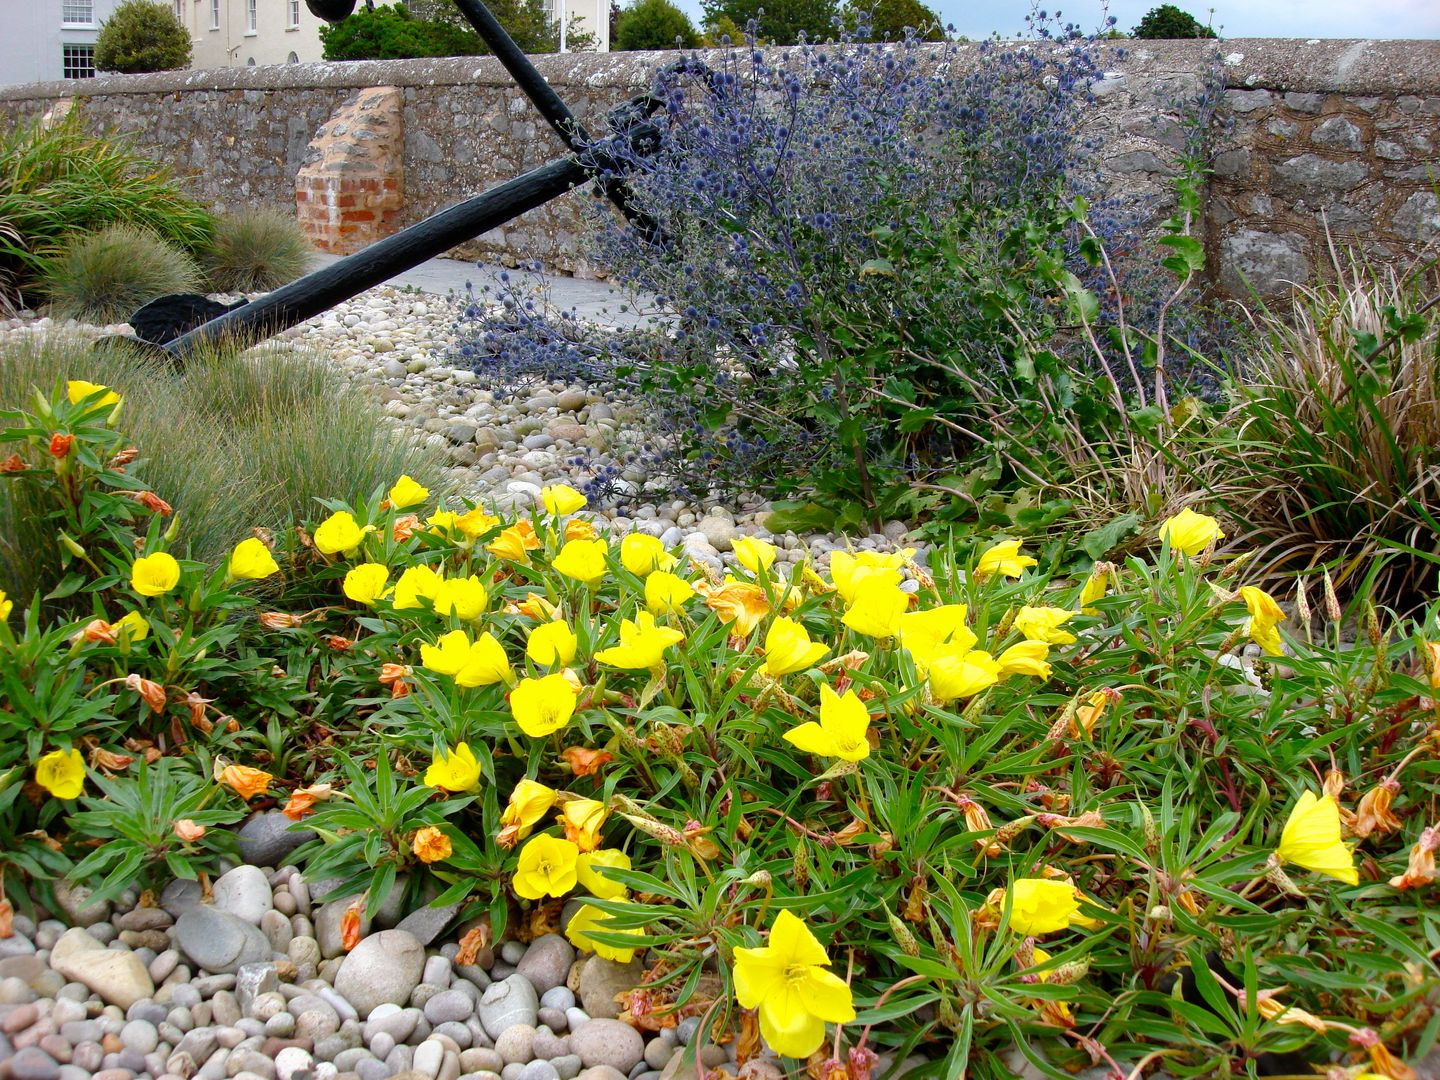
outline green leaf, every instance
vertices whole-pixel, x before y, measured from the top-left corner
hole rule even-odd
[[[1143,520],[1138,514],[1132,512],[1121,515],[1101,526],[1084,533],[1080,540],[1080,547],[1094,560],[1100,560],[1123,540],[1137,532]]]
[[[1171,235],[1162,237],[1157,241],[1162,245],[1170,248],[1176,253],[1163,259],[1161,264],[1182,278],[1204,271],[1206,259],[1203,246],[1197,238],[1187,235]]]

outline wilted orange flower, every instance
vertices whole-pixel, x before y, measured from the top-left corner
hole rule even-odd
[[[576,777],[584,777],[596,774],[607,764],[614,760],[614,755],[607,751],[578,746],[574,746],[565,749],[560,755]]]
[[[125,677],[124,684],[127,688],[139,694],[146,703],[154,712],[159,713],[163,711],[167,702],[167,696],[164,687],[160,684],[132,673]]]
[[[393,535],[396,542],[408,540],[420,526],[420,520],[417,514],[409,514],[396,518],[393,528]]]
[[[135,500],[147,509],[164,517],[170,516],[173,511],[171,505],[153,492],[143,491],[134,495]]]
[[[1398,832],[1403,823],[1390,811],[1394,796],[1399,790],[1399,785],[1394,779],[1387,779],[1368,791],[1361,799],[1354,814],[1354,820],[1349,824],[1352,834],[1363,839],[1377,831],[1383,834]]]
[[[412,851],[421,862],[428,864],[449,858],[452,853],[452,845],[450,840],[438,827],[426,826],[417,831],[412,841]]]
[[[207,831],[205,826],[198,824],[191,819],[186,818],[177,820],[173,826],[174,835],[183,842],[189,843],[197,841],[203,837]]]
[[[1120,691],[1112,688],[1104,688],[1091,694],[1084,705],[1077,708],[1075,712],[1075,719],[1071,726],[1071,736],[1078,736],[1082,728],[1086,735],[1091,734],[1094,728],[1109,706],[1118,703],[1121,697]]]
[[[1389,885],[1398,890],[1406,890],[1431,884],[1436,880],[1437,872],[1435,854],[1440,848],[1440,825],[1434,825],[1423,830],[1418,841],[1410,851],[1407,868],[1404,874],[1390,878]]]
[[[302,625],[304,620],[303,616],[278,611],[259,613],[258,620],[264,629],[273,630],[291,629]]]
[[[769,610],[768,600],[762,587],[757,584],[730,580],[719,586],[713,586],[705,582],[698,582],[695,587],[697,592],[704,597],[708,606],[718,614],[722,623],[735,623],[735,633],[743,637],[748,637],[760,620]]]
[[[240,765],[228,765],[219,770],[216,779],[222,785],[228,787],[247,801],[266,792],[273,779],[272,775],[262,770]]]
[[[0,898],[0,939],[5,939],[14,936],[13,923],[14,912],[13,906],[8,899]]]
[[[1369,1054],[1373,1071],[1390,1080],[1417,1080],[1418,1075],[1415,1070],[1394,1056],[1388,1049],[1374,1030],[1367,1027],[1352,1032],[1349,1036],[1349,1041],[1352,1045],[1363,1048]]]
[[[108,466],[111,470],[123,471],[126,466],[135,461],[139,454],[138,448],[131,446],[123,449],[111,458]]]
[[[290,820],[299,821],[313,809],[314,805],[329,798],[333,790],[331,784],[318,784],[307,787],[298,788],[294,790],[282,811]]]
[[[339,652],[343,652],[347,651],[353,647],[354,643],[353,639],[338,635],[331,635],[326,638],[327,643],[332,650]]]
[[[1278,1000],[1276,996],[1286,988],[1269,989],[1257,992],[1256,1008],[1261,1016],[1281,1024],[1295,1024],[1305,1026],[1323,1035],[1329,1029],[1324,1021],[1305,1010],[1287,1006]]]
[[[379,682],[383,685],[391,685],[409,676],[412,672],[411,667],[407,665],[387,662],[382,664]]]
[[[73,644],[86,643],[100,643],[113,645],[116,641],[114,627],[102,619],[93,619],[73,635],[70,639]]]
[[[120,754],[97,747],[90,751],[89,762],[92,769],[103,770],[109,773],[117,772],[126,768],[134,762],[135,758],[131,755]]]
[[[564,533],[564,540],[593,540],[597,538],[598,534],[592,523],[576,518],[572,518],[567,521]]]
[[[62,459],[68,456],[73,444],[73,436],[68,434],[56,433],[52,437],[49,443],[49,453],[57,459]]]
[[[192,690],[186,696],[181,703],[189,709],[192,724],[200,725],[204,720],[207,706],[215,699],[205,699]]]
[[[28,464],[16,453],[12,453],[10,456],[0,461],[0,473],[16,473],[28,470]]]
[[[348,953],[358,945],[363,935],[363,911],[365,904],[365,895],[363,893],[347,906],[341,918],[342,949]]]

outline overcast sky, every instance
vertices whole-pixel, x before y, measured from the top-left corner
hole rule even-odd
[[[1440,38],[1440,0],[1214,0],[1212,13],[1210,0],[1181,0],[1176,4],[1203,23],[1209,22],[1223,37]],[[960,34],[979,39],[995,31],[1014,37],[1021,31],[1031,4],[1023,0],[927,0],[944,22],[953,24]],[[1147,11],[1165,0],[1114,0],[1108,8],[1122,30],[1130,31]],[[1086,0],[1082,3],[1059,5],[1065,17],[1088,30],[1098,26],[1105,16],[1099,0]],[[700,0],[677,0],[698,21],[701,11]]]

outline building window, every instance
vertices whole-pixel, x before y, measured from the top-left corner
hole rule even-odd
[[[288,55],[287,60],[287,64],[295,64],[299,62],[298,54],[294,51],[291,51]]]
[[[94,45],[75,45],[67,44],[62,46],[62,71],[64,79],[82,79],[95,77],[94,55]]]
[[[247,33],[257,33],[257,0],[247,0],[246,5],[246,20]]]
[[[176,19],[183,25],[186,23],[184,4],[184,0],[174,0],[173,8]]]
[[[62,23],[66,25],[92,25],[94,21],[94,13],[93,0],[62,0]]]
[[[288,21],[287,26],[292,29],[298,29],[300,21],[300,0],[289,0],[288,9]]]
[[[220,30],[220,0],[210,0],[210,30]]]

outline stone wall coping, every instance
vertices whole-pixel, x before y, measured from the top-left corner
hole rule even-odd
[[[1103,45],[1107,67],[1121,70],[1130,65],[1175,70],[1202,71],[1209,56],[1218,49],[1229,88],[1378,95],[1403,94],[1425,96],[1440,94],[1440,40],[1260,39],[1220,41],[1119,41]],[[491,87],[512,85],[512,80],[494,57],[453,57],[428,59],[315,63],[102,76],[92,80],[47,82],[0,87],[0,102],[212,91],[282,91],[288,89],[350,89],[377,86],[420,87],[477,85]],[[675,51],[554,54],[534,57],[535,65],[553,84],[630,92],[647,85],[654,71],[678,56]],[[962,48],[961,56],[978,51],[978,42]],[[714,61],[719,51],[699,54]]]

